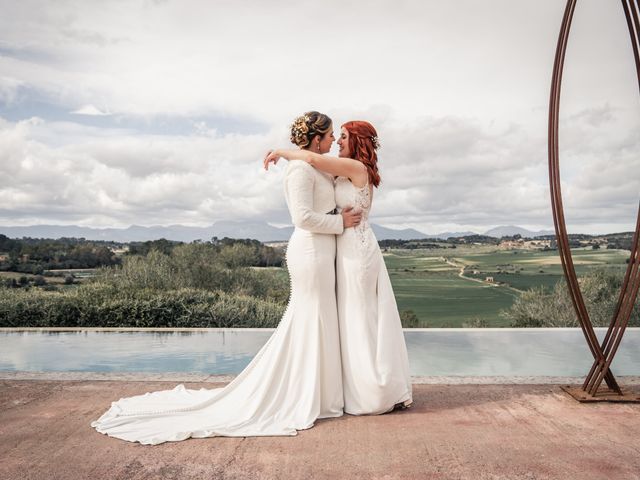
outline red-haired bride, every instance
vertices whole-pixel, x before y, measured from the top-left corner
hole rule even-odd
[[[362,223],[352,228],[347,228],[337,238],[336,266],[338,315],[342,361],[344,398],[344,412],[351,414],[380,414],[392,409],[398,404],[407,406],[413,402],[406,346],[395,299],[386,267],[375,236],[367,221],[372,202],[373,190],[380,182],[377,164],[378,137],[375,128],[366,121],[351,121],[343,124],[338,142],[340,149],[338,158],[306,150],[272,150],[264,159],[265,168],[283,158],[287,160],[301,160],[322,171],[337,177],[335,183],[336,203],[339,209],[353,206],[362,212]]]

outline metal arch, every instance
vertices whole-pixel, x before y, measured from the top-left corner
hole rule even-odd
[[[610,368],[630,318],[640,286],[639,252],[640,226],[640,205],[629,261],[615,311],[602,344],[598,341],[583,298],[577,278],[570,249],[562,201],[559,162],[558,133],[560,94],[564,61],[571,24],[577,0],[567,0],[558,40],[553,71],[549,108],[548,144],[549,176],[552,209],[558,247],[571,298],[582,330],[594,359],[594,363],[582,386],[578,387],[566,386],[562,388],[579,401],[615,401],[640,402],[640,396],[623,391],[618,384]],[[640,88],[640,22],[639,18],[640,0],[621,0],[630,36],[637,73]],[[603,380],[606,382],[608,389],[599,390]]]

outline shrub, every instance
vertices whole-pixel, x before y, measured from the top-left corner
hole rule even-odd
[[[478,317],[475,317],[469,321],[465,322],[462,323],[462,327],[465,328],[485,328],[489,327],[489,325],[487,321]]]
[[[132,290],[141,289],[172,290],[184,288],[201,289],[209,291],[222,291],[230,293],[261,298],[282,303],[286,302],[289,290],[287,275],[278,275],[271,271],[258,268],[244,267],[227,268],[226,264],[232,261],[225,257],[221,259],[217,257],[217,250],[213,244],[192,244],[175,246],[170,256],[157,250],[152,250],[146,257],[138,256],[126,256],[121,266],[101,269],[93,281],[111,285],[120,289]]]
[[[146,256],[127,255],[121,265],[100,268],[93,279],[82,283],[76,288],[56,291],[43,288],[26,291],[4,289],[0,295],[0,326],[11,327],[26,326],[109,327],[276,327],[283,313],[289,292],[287,275],[280,270],[268,270],[251,266],[257,262],[270,262],[277,258],[267,259],[276,251],[267,247],[260,249],[260,243],[248,241],[240,244],[229,242],[221,244],[201,243],[174,245],[165,252],[152,248]],[[75,283],[73,275],[66,275],[64,283],[68,285]],[[23,285],[28,286],[29,281],[25,276]]]
[[[512,327],[578,327],[579,323],[564,278],[555,285],[551,291],[542,287],[534,288],[522,293],[515,301],[510,309],[501,312],[501,316],[509,320]],[[582,276],[580,280],[580,286],[590,318],[594,326],[608,326],[616,306],[622,280],[619,276],[605,270],[595,270]],[[640,326],[640,309],[637,300],[629,322],[629,326]]]
[[[0,327],[211,327],[276,327],[285,309],[282,304],[224,292],[189,289],[162,291],[147,289],[128,291],[119,290],[107,285],[87,284],[72,290],[56,291],[33,290],[28,292],[21,289],[0,289]]]
[[[422,328],[426,327],[426,322],[421,322],[420,320],[413,310],[404,310],[400,312],[400,317],[403,328],[417,328],[422,327]]]

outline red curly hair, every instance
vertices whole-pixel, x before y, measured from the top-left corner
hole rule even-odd
[[[378,187],[381,181],[377,165],[377,155],[376,151],[378,147],[377,133],[375,129],[369,122],[363,121],[351,121],[341,125],[349,132],[349,149],[351,158],[358,160],[364,164],[367,169],[370,183]]]

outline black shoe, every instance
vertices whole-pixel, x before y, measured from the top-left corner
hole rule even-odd
[[[394,405],[393,411],[398,410],[405,410],[411,408],[411,407],[413,403],[411,400],[406,400],[406,401],[398,403]]]

